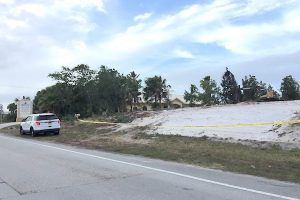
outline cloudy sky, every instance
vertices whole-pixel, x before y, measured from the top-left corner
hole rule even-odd
[[[173,93],[180,94],[192,83],[197,83],[206,75],[210,75],[219,82],[227,65],[239,81],[246,75],[251,74],[279,89],[281,80],[285,76],[291,74],[300,82],[300,0],[151,0],[28,0],[0,0],[0,103],[6,105],[17,97],[26,96],[34,97],[37,91],[53,83],[47,76],[51,72],[58,71],[62,65],[72,67],[78,64],[85,63],[95,69],[102,65],[106,65],[117,69],[124,74],[134,70],[144,78],[159,74],[166,78],[173,88]]]

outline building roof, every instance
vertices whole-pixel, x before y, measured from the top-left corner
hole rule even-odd
[[[170,94],[169,99],[171,102],[177,99],[178,100],[184,104],[189,104],[189,102],[188,102],[184,99],[184,95],[176,95]],[[147,103],[147,101],[145,101],[142,97],[142,95],[140,95],[139,98],[139,103]],[[201,102],[195,102],[196,106],[197,105],[201,104]],[[163,100],[162,103],[164,103],[167,101]]]
[[[180,101],[184,104],[188,104],[190,103],[185,100],[183,95],[170,95],[170,101],[172,101],[176,100],[176,99]]]
[[[176,99],[180,101],[184,104],[189,104],[189,102],[188,102],[184,99],[184,95],[170,95],[170,100],[171,102],[175,100]],[[196,102],[193,104],[201,104],[201,102]]]

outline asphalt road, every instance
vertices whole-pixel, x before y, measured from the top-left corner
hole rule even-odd
[[[98,151],[83,149],[67,146],[43,142],[37,142],[29,138],[21,139],[0,135],[0,199],[10,199],[24,200],[32,199],[37,200],[44,199],[48,200],[69,199],[96,199],[113,200],[117,199],[126,200],[148,200],[156,199],[163,200],[186,199],[220,200],[224,199],[233,200],[255,200],[286,199],[293,200],[300,199],[300,185],[251,176],[242,175],[197,167],[141,157],[122,155]]]

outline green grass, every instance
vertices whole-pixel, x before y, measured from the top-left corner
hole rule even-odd
[[[97,149],[114,152],[137,155],[197,165],[206,167],[247,174],[300,183],[300,149],[288,150],[283,150],[278,146],[272,146],[268,148],[256,148],[240,144],[209,140],[205,137],[199,138],[194,138],[178,136],[162,135],[148,135],[144,133],[146,128],[144,127],[130,131],[131,141],[122,140],[123,136],[130,133],[119,133],[111,132],[112,127],[103,127],[99,130],[99,125],[91,124],[83,124],[75,122],[74,124],[70,123],[63,124],[63,128],[60,136],[43,136],[37,137],[34,139],[81,146],[88,148]],[[30,138],[30,136],[19,136],[17,127],[3,129],[2,132],[20,137]],[[147,141],[145,144],[139,141]]]

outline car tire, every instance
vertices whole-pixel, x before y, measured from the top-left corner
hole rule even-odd
[[[32,127],[30,129],[30,133],[32,137],[35,137],[36,135],[36,133]]]
[[[24,135],[24,131],[22,127],[20,127],[20,135]]]
[[[58,135],[60,134],[60,131],[57,131],[53,134]]]

